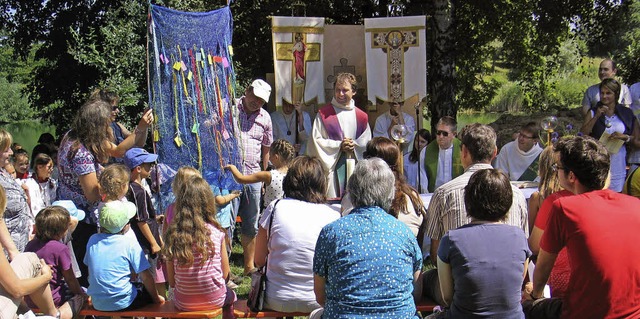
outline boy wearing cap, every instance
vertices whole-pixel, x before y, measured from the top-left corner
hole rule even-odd
[[[143,180],[150,176],[151,169],[159,155],[149,153],[145,150],[141,148],[132,148],[125,153],[124,161],[126,166],[131,170],[130,179],[129,190],[126,195],[127,200],[135,204],[138,213],[131,219],[131,227],[142,249],[147,256],[147,260],[152,266],[150,270],[155,281],[156,275],[157,254],[161,251],[162,241],[160,235],[158,222],[156,220],[156,213],[151,200],[151,195],[147,192],[143,186]]]
[[[126,309],[135,309],[151,303],[164,303],[164,298],[157,293],[154,280],[149,270],[150,266],[139,244],[124,234],[129,230],[129,222],[136,214],[136,206],[131,202],[114,201],[105,203],[100,212],[100,232],[91,236],[87,245],[87,252],[83,262],[88,266],[89,274],[89,287],[87,292],[91,297],[94,308],[103,311],[116,311]],[[138,274],[143,284],[130,282],[132,273]]]

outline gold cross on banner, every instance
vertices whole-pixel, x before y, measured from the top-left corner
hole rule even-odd
[[[307,74],[307,62],[317,62],[321,60],[320,51],[321,47],[321,43],[307,43],[307,34],[303,32],[293,32],[292,35],[293,42],[276,42],[276,55],[275,59],[278,61],[291,61],[291,96],[292,101],[285,101],[294,104],[307,102],[304,97],[305,86]]]
[[[416,28],[368,29],[364,31],[371,32],[372,40],[371,42],[372,48],[380,48],[387,54],[388,94],[390,100],[394,102],[400,102],[404,100],[404,66],[405,68],[404,53],[411,47],[419,47],[418,33],[421,27]]]

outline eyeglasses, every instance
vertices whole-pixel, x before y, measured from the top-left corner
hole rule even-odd
[[[518,136],[523,138],[530,139],[535,139],[535,137],[533,136],[528,136],[522,133],[518,133],[520,134]]]
[[[448,136],[450,133],[446,131],[438,130],[436,131],[436,135],[440,136],[441,135],[445,137],[449,137]]]
[[[553,164],[552,165],[552,170],[556,172],[560,170],[565,170],[565,167],[561,166],[556,163],[555,163]]]

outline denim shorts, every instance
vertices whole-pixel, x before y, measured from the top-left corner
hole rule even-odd
[[[238,214],[242,220],[241,228],[240,230],[242,235],[252,238],[256,236],[258,231],[258,217],[260,210],[260,204],[262,184],[263,183],[259,182],[258,183],[248,184],[244,186],[243,192],[240,198],[240,202],[238,210]]]

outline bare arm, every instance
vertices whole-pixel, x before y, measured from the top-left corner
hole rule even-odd
[[[414,302],[417,302],[416,303],[420,301],[422,297],[422,293],[423,289],[422,286],[423,278],[422,274],[420,270],[419,270],[415,272],[414,271],[413,290],[413,294]]]
[[[120,144],[116,145],[110,142],[109,142],[109,153],[112,157],[116,157],[120,158],[123,157],[126,151],[137,145],[142,146],[145,144],[147,136],[147,130],[153,121],[153,115],[152,110],[147,110],[143,115],[134,133],[125,138]]]
[[[69,269],[65,270],[62,272],[64,279],[68,286],[70,291],[77,295],[86,295],[86,294],[82,289],[74,273],[73,268],[70,267]]]
[[[584,123],[581,128],[580,130],[583,134],[588,135],[592,132],[593,127],[598,119],[605,111],[607,107],[603,105],[604,106],[597,107],[599,108],[595,111],[595,115],[592,116],[592,112],[591,111],[587,111],[584,117]]]
[[[148,224],[145,222],[137,222],[137,224],[141,232],[150,244],[151,253],[153,254],[158,253],[161,249],[160,245],[157,243],[150,229]]]
[[[264,144],[261,148],[262,164],[262,169],[265,170],[267,169],[269,161],[269,156],[270,146],[264,146]],[[270,182],[270,176],[269,178],[269,184]]]
[[[223,277],[227,282],[229,279],[230,270],[229,261],[227,250],[225,242],[225,239],[223,239],[221,247],[221,262]]]
[[[168,281],[170,287],[175,288],[175,273],[174,264],[173,260],[167,260],[166,264],[167,274],[166,272],[167,278],[167,283]]]
[[[536,265],[534,272],[533,290],[531,294],[533,298],[539,298],[543,296],[543,291],[549,277],[554,264],[558,254],[553,254],[545,251],[544,249],[540,249],[539,252]]]
[[[432,237],[431,241],[430,252],[430,258],[433,263],[437,265],[437,254],[440,240],[434,239]]]
[[[256,243],[254,256],[254,260],[257,267],[261,267],[265,265],[268,252],[268,237],[267,230],[261,227],[260,226],[256,239]]]
[[[316,296],[316,302],[323,307],[325,306],[326,298],[325,287],[326,283],[326,279],[316,274],[314,274],[314,292]]]
[[[244,175],[239,171],[235,165],[229,164],[224,167],[225,169],[229,169],[234,177],[238,183],[245,184],[249,184],[253,183],[262,182],[269,186],[271,180],[271,173],[268,171],[263,171],[257,172],[253,174],[248,175]]]
[[[153,300],[154,303],[159,303],[161,304],[165,302],[165,301],[164,297],[160,296],[157,291],[155,284],[155,282],[148,268],[139,274],[142,280],[144,286],[147,291],[151,296]]]
[[[539,246],[541,238],[544,232],[545,231],[541,229],[536,226],[534,226],[528,239],[528,244],[530,249],[535,256],[539,253],[540,246]]]
[[[229,203],[234,199],[240,196],[240,192],[238,191],[234,191],[227,195],[216,195],[215,198],[216,205],[220,206],[225,205]]]
[[[41,259],[40,262],[42,268],[40,274],[32,278],[22,279],[18,278],[18,277],[11,267],[6,257],[0,256],[0,275],[0,284],[11,297],[15,299],[24,297],[31,294],[49,283],[52,278],[51,268]]]
[[[542,202],[541,197],[539,191],[537,191],[533,193],[529,199],[528,204],[528,216],[529,232],[531,233],[534,225],[536,217],[540,208],[541,202]]]
[[[437,268],[440,287],[441,293],[443,300],[446,304],[445,306],[450,306],[453,298],[454,289],[452,272],[450,264],[443,262],[438,256],[437,261],[438,268]]]
[[[3,218],[0,218],[0,243],[7,252],[11,261],[19,254],[19,252],[12,239]],[[8,269],[3,267],[0,269]],[[0,259],[4,259],[1,256]]]
[[[85,198],[90,202],[96,202],[100,200],[99,185],[96,173],[92,172],[93,173],[86,174],[79,177],[79,182],[83,191]]]

